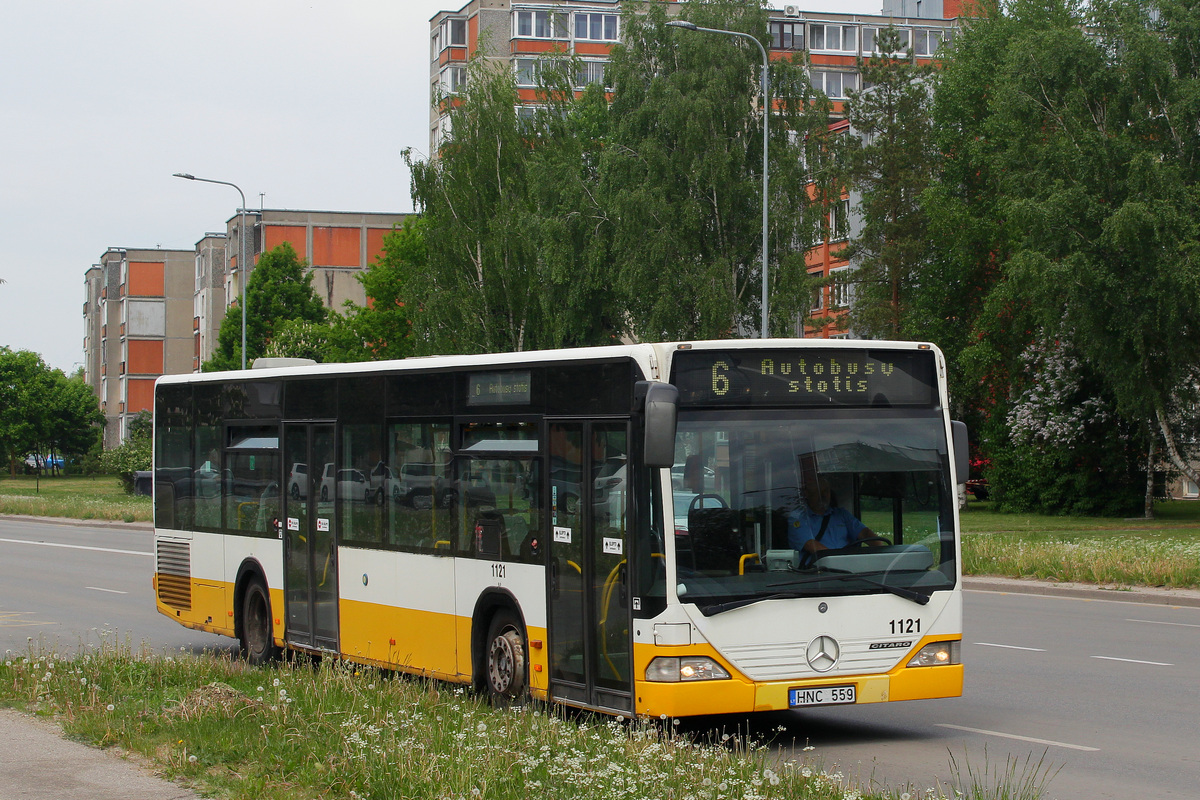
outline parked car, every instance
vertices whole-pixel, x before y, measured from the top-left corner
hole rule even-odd
[[[288,490],[288,495],[294,500],[303,499],[307,499],[308,483],[308,469],[307,464],[297,462],[292,465],[287,482]]]
[[[427,462],[406,462],[399,467],[398,478],[392,483],[391,494],[393,501],[409,505],[419,509],[431,509],[436,501],[442,506],[449,505],[450,497],[446,495],[446,482],[438,472],[437,465]]]
[[[336,489],[337,495],[344,500],[355,502],[366,502],[370,500],[372,495],[370,483],[365,473],[356,469],[342,469],[336,471]],[[334,498],[335,479],[333,463],[327,463],[324,468],[320,487],[319,496],[321,501],[328,501]]]

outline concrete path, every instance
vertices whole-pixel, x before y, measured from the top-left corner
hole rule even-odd
[[[61,730],[56,724],[8,709],[0,709],[0,800],[192,800],[200,795],[156,776],[148,770],[110,750],[102,750],[64,739]]]

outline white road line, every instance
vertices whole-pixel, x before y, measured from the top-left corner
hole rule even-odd
[[[1036,652],[1046,652],[1044,649],[1009,645],[983,642],[977,642],[973,643],[979,646],[983,646],[1018,650]]]
[[[1128,663],[1159,666],[1173,666],[1173,664],[1169,663],[1140,660],[1096,655],[1092,655],[1091,658],[1097,659],[1114,661]]]
[[[119,549],[67,544],[61,543],[20,540],[0,538],[0,542],[50,547],[54,547],[121,554],[139,555],[146,556],[153,556],[153,553],[149,551],[138,551]]]
[[[935,726],[956,730],[984,735],[994,736],[1037,744],[1060,747],[1087,752],[1097,752],[1099,748],[1037,738],[961,726],[950,724],[940,723]]]
[[[124,595],[129,593],[125,591],[109,589],[100,587],[89,586],[84,588],[91,590],[99,591],[109,593],[119,594]]]
[[[1153,624],[1187,627],[1200,628],[1200,624],[1181,623],[1165,621],[1153,620],[1128,619],[1124,621],[1136,623]]]

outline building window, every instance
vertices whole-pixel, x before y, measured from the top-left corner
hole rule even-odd
[[[857,53],[857,26],[850,26],[819,24],[811,24],[809,32],[810,38],[809,42],[811,50],[816,51],[851,53]]]
[[[858,73],[820,70],[811,70],[810,75],[810,80],[814,89],[822,92],[831,99],[843,99],[847,97],[847,92],[858,90],[859,77]]]
[[[456,94],[465,87],[467,72],[466,68],[461,66],[451,66],[441,72],[441,88],[444,93],[451,94]]]
[[[1183,495],[1190,498],[1200,496],[1200,489],[1195,482],[1190,479],[1184,478],[1184,488]]]
[[[876,41],[879,35],[889,29],[883,28],[863,27],[863,51],[865,55],[878,55]],[[899,49],[889,55],[896,57],[904,56],[912,45],[911,38],[912,30],[905,28],[895,29],[899,36]]]
[[[467,23],[465,19],[457,19],[451,18],[443,21],[441,25],[440,37],[441,45],[441,50],[452,46],[465,47],[467,43]]]
[[[850,280],[852,268],[848,266],[830,270],[831,283],[830,288],[831,298],[830,296],[831,306],[835,308],[847,308],[851,306],[853,301],[853,285]]]
[[[844,240],[849,238],[849,199],[842,199],[832,205],[830,213],[830,241],[837,241]]]
[[[516,76],[516,82],[519,87],[532,87],[537,86],[540,73],[540,69],[539,60],[535,58],[520,58],[515,60],[514,65]]]
[[[778,50],[804,50],[804,23],[798,22],[789,22],[773,21],[770,26],[772,41],[772,48]]]
[[[569,39],[569,15],[565,13],[547,10],[519,10],[514,13],[515,23],[515,35],[523,38]]]
[[[913,38],[914,43],[913,47],[915,55],[920,56],[932,56],[936,54],[941,47],[944,37],[944,32],[940,30],[926,29],[916,29]]]
[[[576,13],[574,17],[575,21],[575,40],[615,41],[619,39],[618,16],[613,14],[591,13]]]
[[[606,61],[582,61],[579,66],[579,70],[576,74],[576,78],[575,87],[582,88],[593,83],[597,83],[604,87]]]
[[[815,313],[821,311],[824,306],[824,286],[818,285],[813,291],[813,296],[810,310]],[[813,279],[820,280],[824,274],[821,270],[810,274]]]

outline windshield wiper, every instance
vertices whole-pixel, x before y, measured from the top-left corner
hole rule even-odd
[[[877,571],[869,573],[856,573],[845,570],[826,568],[821,568],[823,572],[800,581],[794,581],[768,585],[771,588],[782,586],[798,585],[827,580],[837,580],[858,579],[883,589],[895,595],[921,605],[929,604],[931,595],[914,590],[889,584],[885,582],[873,579],[872,575],[886,574],[881,571]]]
[[[789,599],[806,596],[802,593],[790,592],[785,592],[751,597],[727,602],[697,607],[704,616],[711,616],[764,601],[776,599]]]

